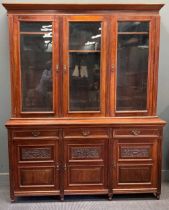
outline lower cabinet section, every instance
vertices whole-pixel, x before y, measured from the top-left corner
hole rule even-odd
[[[156,127],[123,127],[116,128],[108,127],[83,127],[55,128],[53,127],[41,128],[33,126],[29,128],[17,128],[9,129],[9,145],[10,167],[11,200],[14,200],[18,196],[49,195],[59,195],[63,201],[65,195],[82,194],[107,194],[110,200],[114,194],[127,193],[154,193],[157,197],[160,195],[161,163],[161,144],[162,128]]]
[[[69,193],[71,190],[71,193],[76,193],[78,192],[85,195],[87,191],[91,191],[96,190],[101,193],[105,189],[107,189],[107,160],[108,154],[106,154],[108,147],[108,139],[90,139],[88,136],[84,139],[76,139],[64,140],[65,162],[66,166],[65,175],[65,183],[64,190],[65,188],[65,193]]]
[[[113,140],[113,155],[112,159],[114,160],[113,169],[113,193],[127,192],[126,193],[134,191],[135,192],[144,192],[148,189],[157,190],[158,168],[157,169],[158,163],[158,142],[161,141],[157,138],[150,138],[145,138],[121,138]]]
[[[29,138],[26,132],[26,136],[16,137],[13,138],[13,144],[12,148],[14,152],[13,160],[14,162],[13,168],[14,173],[14,177],[13,177],[15,185],[15,191],[16,195],[46,195],[47,191],[50,194],[60,194],[59,185],[60,180],[59,175],[59,167],[58,169],[59,161],[59,140],[55,137],[51,137],[53,138],[48,137],[48,139],[41,137],[33,138]]]

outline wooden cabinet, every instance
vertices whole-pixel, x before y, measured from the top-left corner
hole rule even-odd
[[[108,139],[88,139],[88,137],[84,140],[85,139],[64,140],[65,162],[65,194],[69,193],[69,191],[76,191],[82,194],[87,193],[87,191],[95,193],[95,191],[102,191],[107,194],[107,156],[106,152],[108,148]]]
[[[123,193],[153,193],[159,198],[161,183],[161,155],[162,130],[165,122],[156,116],[159,40],[159,11],[163,4],[133,4],[91,5],[33,4],[3,4],[8,11],[11,73],[11,87],[12,117],[6,124],[8,131],[10,174],[10,189],[12,202],[18,196],[49,195],[59,195],[62,201],[65,195],[80,194],[107,194],[110,200],[114,194]]]
[[[140,139],[136,138],[130,139],[132,138],[126,138],[124,139],[115,139],[113,142],[114,151],[113,166],[113,179],[114,181],[113,186],[113,190],[118,192],[126,192],[124,193],[131,192],[132,190],[139,191],[146,189],[156,188],[157,176],[158,171],[157,166],[158,157],[157,157],[157,151],[158,139],[150,138],[145,139],[141,138]]]
[[[11,155],[12,160],[14,165],[13,178],[15,181],[15,185],[16,195],[23,195],[34,194],[38,195],[44,193],[39,193],[42,189],[46,191],[44,194],[47,192],[52,195],[59,194],[59,181],[60,183],[59,166],[60,161],[59,154],[59,146],[58,131],[56,128],[55,130],[34,128],[34,129],[14,130],[12,133],[13,139],[12,137],[13,142],[10,142],[12,148]]]

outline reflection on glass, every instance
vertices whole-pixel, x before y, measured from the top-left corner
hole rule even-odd
[[[123,111],[146,110],[147,98],[147,83],[148,65],[149,43],[149,34],[118,34],[118,53],[117,76],[117,94],[116,111]]]
[[[71,111],[99,111],[100,109],[100,53],[71,53],[70,56],[70,70],[69,74],[70,86],[70,102],[69,109]]]
[[[53,95],[52,90],[53,92],[52,81],[52,35],[47,33],[45,34],[21,34],[20,37],[21,62],[21,67],[22,89],[22,111],[32,112],[35,111],[53,111]]]
[[[50,22],[21,22],[20,25],[20,31],[23,32],[49,32],[51,31],[52,33],[52,23]]]
[[[133,22],[129,21],[125,21],[127,22],[119,22],[118,25],[118,31],[121,32],[149,32],[149,23],[147,22],[141,22],[131,21]]]
[[[70,32],[69,39],[69,111],[100,111],[100,58],[101,36],[101,22],[71,22],[69,26],[69,34]]]
[[[71,23],[70,22],[69,29],[69,49],[72,50],[100,50],[101,36],[101,23],[99,22],[79,22],[73,23],[75,22]]]

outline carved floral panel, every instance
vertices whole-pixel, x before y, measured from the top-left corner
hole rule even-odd
[[[51,159],[52,157],[52,152],[51,148],[37,148],[23,147],[25,148],[21,148],[21,160],[34,160],[47,159]]]
[[[122,146],[120,148],[120,157],[123,158],[150,158],[151,156],[151,147],[149,146],[144,147],[140,147],[132,146],[134,147]]]
[[[100,158],[101,154],[101,148],[97,147],[72,147],[71,150],[71,159],[96,159]]]

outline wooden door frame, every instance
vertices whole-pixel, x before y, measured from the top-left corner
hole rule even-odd
[[[10,38],[10,41],[12,44],[11,50],[13,51],[13,53],[11,52],[11,58],[12,56],[11,63],[11,75],[13,75],[11,80],[12,102],[13,100],[12,109],[12,116],[19,117],[37,117],[54,116],[58,116],[58,113],[59,105],[57,102],[58,100],[59,88],[58,84],[60,76],[59,61],[59,31],[58,33],[59,28],[59,24],[58,17],[57,17],[53,15],[36,15],[30,14],[32,15],[18,15],[10,16],[9,19],[9,23],[11,26],[13,22],[13,27],[10,31],[14,34],[13,38]],[[28,22],[52,22],[53,34],[52,39],[53,43],[52,52],[52,67],[53,89],[53,111],[42,112],[35,111],[37,112],[23,112],[22,109],[22,100],[21,73],[21,68],[20,47],[20,30],[19,26],[21,21]]]
[[[63,63],[62,67],[63,71],[63,94],[62,92],[63,98],[63,116],[68,117],[73,117],[71,116],[78,117],[101,116],[105,116],[106,108],[106,104],[105,91],[106,87],[105,83],[106,75],[106,54],[107,50],[106,49],[107,43],[106,39],[107,33],[107,23],[106,19],[104,15],[99,15],[86,14],[82,15],[65,15],[63,18]],[[69,59],[68,50],[68,43],[69,31],[68,26],[69,22],[101,22],[103,27],[102,34],[103,32],[101,47],[102,54],[101,55],[101,62],[100,69],[101,73],[100,82],[100,111],[70,111],[68,110],[69,100],[69,92],[68,94],[69,88],[69,64],[68,57]]]
[[[151,115],[155,113],[156,108],[155,103],[156,105],[156,96],[154,96],[156,91],[157,91],[157,83],[156,85],[157,77],[157,64],[155,64],[155,52],[157,55],[155,48],[155,42],[158,38],[159,37],[156,38],[157,31],[156,30],[156,16],[149,16],[141,14],[142,15],[132,14],[132,13],[127,16],[124,14],[119,15],[115,15],[111,17],[111,34],[115,34],[116,39],[110,40],[111,50],[111,68],[113,65],[113,69],[111,69],[111,75],[110,96],[110,116],[138,116]],[[117,56],[118,34],[118,21],[138,21],[142,22],[147,21],[150,23],[149,32],[149,46],[148,67],[147,88],[147,108],[146,110],[124,111],[116,111],[116,107],[117,77]]]

